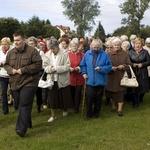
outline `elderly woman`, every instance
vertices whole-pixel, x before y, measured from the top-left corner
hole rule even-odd
[[[39,53],[42,59],[42,64],[44,68],[44,64],[46,60],[47,60],[49,59],[45,56],[44,52],[45,48],[45,44],[43,42],[39,42],[39,44],[37,40],[34,36],[32,36],[28,38],[28,45],[29,45],[35,48]],[[47,108],[47,90],[46,88],[42,88],[38,87],[36,94],[37,102],[37,112],[40,113],[41,111],[41,107],[43,103],[43,107],[44,109]],[[40,75],[41,77],[44,71],[43,67],[40,72]],[[39,47],[39,48],[37,47],[38,45]]]
[[[60,48],[61,48],[65,51],[69,51],[69,44],[70,42],[68,37],[62,37],[60,40]]]
[[[105,48],[106,46],[105,52],[109,53],[110,52],[111,52],[113,47],[112,46],[112,41],[110,39],[106,41],[105,44]]]
[[[6,56],[8,51],[10,48],[11,43],[10,38],[6,37],[5,37],[1,39],[1,43],[2,47],[1,45],[0,56],[0,80],[1,90],[2,106],[2,110],[4,115],[8,114],[9,112],[8,105],[8,101],[7,94],[9,82],[9,74],[8,76],[7,72],[3,66],[4,66],[6,60]]]
[[[141,101],[142,103],[143,99],[143,98],[146,92],[149,92],[149,80],[147,67],[150,65],[150,56],[147,50],[143,49],[142,44],[143,43],[141,38],[136,38],[134,41],[134,49],[130,50],[128,54],[129,54],[131,62],[132,62],[132,67],[137,79],[138,83],[139,83],[139,87],[134,89],[134,90],[133,93],[134,91],[133,97],[134,95],[133,108],[134,108],[138,107]]]
[[[128,52],[130,48],[130,44],[129,41],[126,41],[122,42],[121,46],[122,50],[125,50],[123,51]]]
[[[82,59],[84,55],[84,53],[83,52],[79,52],[78,47],[79,46],[78,39],[76,39],[74,38],[70,43],[70,45],[71,51],[68,53],[69,55],[71,65],[70,70],[70,87],[73,101],[73,105],[74,111],[75,113],[79,112],[79,108],[81,99],[82,88],[84,84],[84,79],[81,73],[80,68],[79,66]]]
[[[67,116],[68,112],[66,111],[70,108],[72,108],[72,99],[69,85],[70,83],[70,62],[69,57],[67,52],[62,49],[59,48],[59,44],[57,40],[55,39],[51,39],[48,44],[48,46],[50,49],[46,54],[46,55],[50,60],[47,66],[45,66],[45,70],[47,74],[51,74],[52,79],[54,82],[54,84],[51,90],[48,90],[48,105],[51,110],[51,116],[48,121],[49,122],[51,122],[55,120],[56,118],[56,114],[55,110],[57,109],[61,109],[63,112],[63,116]]]
[[[121,116],[123,115],[122,108],[123,108],[124,98],[124,93],[126,89],[125,87],[120,86],[120,82],[124,74],[125,70],[129,69],[128,68],[128,65],[131,63],[129,57],[127,53],[121,49],[121,40],[118,38],[114,38],[112,42],[113,49],[109,54],[112,64],[112,69],[110,73],[108,74],[106,90],[107,90],[108,97],[111,99],[112,106],[111,111],[114,112],[116,111],[116,102],[118,105],[118,115]]]

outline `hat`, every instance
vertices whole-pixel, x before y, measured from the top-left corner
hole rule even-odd
[[[58,48],[59,44],[58,41],[55,39],[51,39],[48,44],[49,47],[52,47],[57,46]]]

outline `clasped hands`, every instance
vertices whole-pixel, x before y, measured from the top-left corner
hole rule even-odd
[[[134,63],[133,66],[134,67],[136,67],[141,68],[142,66],[142,64],[141,63],[137,64],[138,63]]]
[[[117,66],[113,66],[112,69],[114,71],[118,70],[116,69],[120,70],[124,69],[125,66],[123,65],[118,65],[120,66],[115,67]]]
[[[20,74],[21,76],[22,72],[21,74],[21,69],[16,70],[18,69],[13,69],[12,72],[13,76],[15,74]]]

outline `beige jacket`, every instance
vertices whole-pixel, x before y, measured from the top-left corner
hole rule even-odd
[[[67,52],[61,49],[59,49],[59,51],[57,55],[58,59],[57,60],[55,70],[56,68],[57,77],[58,87],[60,88],[68,86],[70,83],[70,63],[69,56]],[[52,52],[49,50],[45,55],[49,58],[49,62],[45,63],[44,70],[45,68],[46,73],[51,74],[50,69],[53,65],[52,60]]]

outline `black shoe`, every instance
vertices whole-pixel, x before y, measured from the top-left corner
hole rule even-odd
[[[16,135],[17,133],[20,137],[24,137],[24,135],[20,130],[16,130]]]
[[[74,111],[74,113],[78,113],[79,111],[79,109],[75,108]]]
[[[123,115],[122,111],[118,111],[118,116],[122,117]]]

